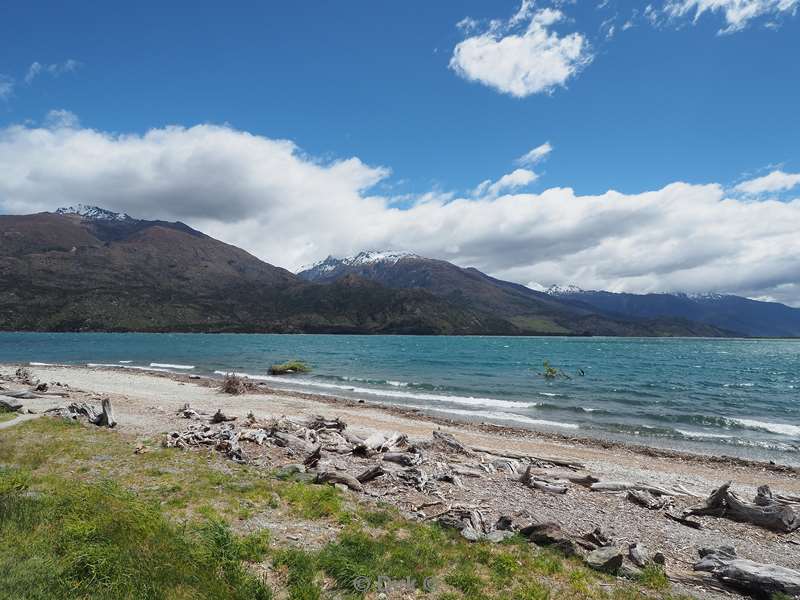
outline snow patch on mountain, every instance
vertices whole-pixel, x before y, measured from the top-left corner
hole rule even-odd
[[[87,220],[108,221],[122,221],[133,220],[130,216],[125,213],[119,213],[107,210],[96,206],[79,204],[78,205],[58,208],[55,212],[62,215],[71,214],[76,214]]]
[[[401,251],[373,251],[364,251],[357,254],[341,258],[330,256],[323,260],[307,266],[301,267],[298,272],[314,271],[319,274],[329,273],[342,265],[348,267],[370,265],[380,263],[393,265],[403,259],[410,258],[422,258],[413,252]]]
[[[583,289],[577,286],[573,285],[562,286],[556,285],[551,285],[546,291],[546,293],[552,296],[560,296],[585,293]]]

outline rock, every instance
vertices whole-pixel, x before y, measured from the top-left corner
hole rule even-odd
[[[657,552],[653,555],[652,559],[654,563],[663,566],[667,565],[666,564],[666,559],[665,555],[661,552]]]
[[[513,520],[512,517],[505,515],[499,517],[495,525],[495,529],[499,530],[512,531],[514,528]]]
[[[598,547],[605,547],[613,544],[613,540],[606,533],[602,528],[598,526],[593,531],[588,533],[583,536],[583,539]]]
[[[561,529],[559,524],[551,522],[531,524],[520,530],[521,534],[528,538],[530,542],[540,546],[549,546],[559,550],[567,556],[575,556],[579,554],[578,548],[574,541],[567,536]]]
[[[608,546],[600,548],[589,553],[586,559],[587,565],[593,569],[603,572],[614,574],[619,570],[623,563],[624,558],[622,553],[615,547]]]
[[[624,561],[622,565],[617,571],[617,575],[626,579],[635,580],[639,578],[642,574],[642,570],[636,566],[625,562]]]
[[[482,535],[474,529],[471,525],[467,525],[461,529],[460,534],[466,539],[470,541],[477,541],[481,539]]]
[[[494,543],[499,543],[511,537],[513,537],[514,533],[508,530],[493,530],[484,536],[487,541]]]
[[[714,576],[724,583],[731,584],[739,588],[743,588],[758,594],[783,594],[793,597],[800,596],[800,572],[772,564],[763,564],[748,560],[740,559],[733,559],[714,571]]]
[[[634,543],[629,546],[629,559],[638,567],[643,568],[652,561],[651,560],[649,553],[645,547],[638,543]]]

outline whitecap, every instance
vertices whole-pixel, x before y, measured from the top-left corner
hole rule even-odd
[[[125,369],[146,371],[153,372],[162,372],[167,373],[171,372],[167,369],[154,367],[137,366],[131,365],[126,365],[115,363],[111,364],[105,363],[87,363],[87,367],[101,367],[120,368]]]
[[[409,408],[425,411],[430,411],[449,414],[454,414],[484,419],[489,419],[503,421],[509,421],[515,423],[522,423],[531,425],[573,429],[578,429],[579,425],[571,423],[566,423],[539,419],[535,419],[512,413],[497,411],[474,411],[458,409],[428,407],[412,405]]]
[[[192,365],[187,365],[164,363],[155,363],[151,362],[149,367],[154,367],[172,369],[190,370],[196,368]]]
[[[52,363],[40,362],[29,362],[29,366],[56,366],[56,365]]]
[[[235,375],[258,381],[267,381],[282,384],[291,384],[331,390],[336,390],[374,396],[407,400],[424,400],[466,405],[505,408],[527,408],[536,406],[536,403],[509,401],[490,398],[472,397],[422,393],[359,387],[319,382],[301,378],[289,380],[284,377],[280,377],[264,375],[254,375],[236,372]],[[228,375],[226,371],[214,371],[218,375]]]
[[[780,423],[771,423],[748,419],[731,419],[740,425],[748,428],[757,429],[788,436],[800,437],[800,426]]]
[[[701,438],[724,439],[728,439],[733,436],[723,434],[719,434],[703,432],[699,432],[676,429],[678,433],[686,437],[693,438]]]

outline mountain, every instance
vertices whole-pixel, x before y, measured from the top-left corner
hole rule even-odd
[[[309,284],[288,271],[266,263],[240,249],[214,239],[182,223],[137,219],[95,207],[78,206],[47,213],[20,216],[0,215],[0,329],[62,331],[205,331],[465,334],[518,333],[512,324],[467,307],[455,306],[422,289],[396,290],[356,277],[344,278],[333,285]]]
[[[710,325],[748,336],[777,337],[800,337],[800,309],[773,302],[758,301],[733,295],[719,294],[703,294],[697,295],[660,293],[640,295],[627,293],[614,293],[602,291],[585,291],[572,286],[568,288],[551,287],[547,292],[555,298],[572,304],[577,307],[590,307],[604,314],[629,319],[680,318]]]
[[[408,290],[414,289],[425,290],[453,305],[477,310],[509,322],[522,334],[599,335],[647,336],[662,335],[701,335],[716,336],[729,334],[717,327],[696,323],[680,318],[632,318],[608,316],[589,306],[580,306],[572,302],[564,302],[548,294],[532,290],[524,286],[491,277],[473,268],[462,268],[446,261],[426,258],[407,252],[370,251],[344,258],[330,257],[300,271],[297,275],[307,281],[318,283],[331,283],[352,276],[370,280],[390,288]]]

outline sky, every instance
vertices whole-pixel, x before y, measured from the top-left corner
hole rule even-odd
[[[556,284],[641,293],[663,291],[734,293],[800,305],[800,0],[601,0],[289,3],[242,1],[231,7],[209,2],[74,3],[6,0],[0,20],[0,212],[21,215],[84,202],[142,217],[180,220],[292,271],[316,260],[371,249],[410,250],[538,288]]]

